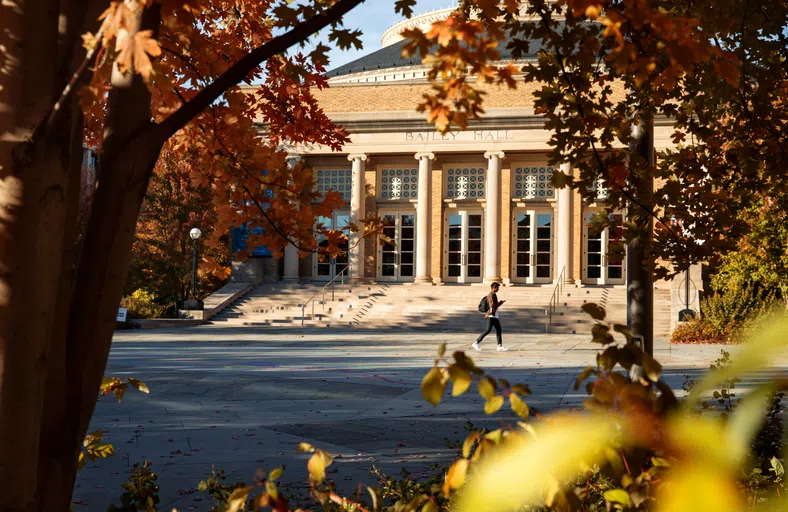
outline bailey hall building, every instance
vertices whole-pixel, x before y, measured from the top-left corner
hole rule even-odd
[[[453,9],[446,8],[399,22],[383,33],[380,49],[329,72],[330,88],[314,92],[326,114],[350,133],[350,141],[339,154],[319,145],[294,147],[292,154],[314,170],[319,191],[334,190],[341,193],[348,206],[322,222],[328,227],[340,230],[347,222],[370,216],[381,216],[385,225],[384,233],[396,243],[381,246],[378,240],[369,239],[351,248],[347,257],[308,256],[300,259],[296,250],[288,246],[278,271],[280,281],[311,283],[329,282],[348,266],[351,278],[369,283],[464,284],[499,282],[512,287],[553,287],[559,280],[574,287],[624,287],[627,273],[626,262],[608,257],[608,244],[615,239],[616,229],[594,235],[588,232],[588,219],[605,205],[605,189],[598,189],[595,202],[586,202],[571,188],[555,190],[550,181],[556,168],[548,164],[548,141],[552,133],[544,128],[544,117],[533,112],[535,85],[519,83],[516,90],[490,85],[484,106],[486,112],[481,120],[471,121],[467,130],[438,133],[415,108],[430,85],[420,58],[402,58],[403,30],[416,27],[426,31],[433,22],[448,16]],[[655,126],[655,144],[658,151],[670,145],[669,126]],[[572,173],[572,161],[560,163],[562,172]],[[523,63],[537,56],[525,56]],[[505,53],[503,60],[513,60]]]

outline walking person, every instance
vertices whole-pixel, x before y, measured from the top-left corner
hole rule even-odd
[[[497,340],[497,351],[507,351],[508,349],[502,345],[502,330],[499,318],[499,308],[505,301],[498,301],[497,294],[500,288],[500,284],[495,282],[491,284],[491,292],[487,295],[486,300],[482,299],[479,310],[484,311],[487,324],[485,332],[480,335],[472,345],[472,348],[481,352],[480,342],[495,328]]]

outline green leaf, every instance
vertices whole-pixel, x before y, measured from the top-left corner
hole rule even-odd
[[[661,364],[654,359],[649,355],[647,353],[643,353],[642,358],[642,366],[644,371],[648,377],[652,382],[658,381],[661,375],[662,368]]]
[[[499,410],[503,405],[505,400],[503,396],[499,395],[496,395],[487,400],[484,407],[485,414],[493,414]]]
[[[526,403],[521,400],[515,393],[511,393],[509,397],[512,409],[516,414],[524,419],[527,419],[529,415],[529,409]]]
[[[441,343],[438,350],[438,354],[440,357],[444,356],[447,347],[447,343],[443,342],[445,343]]]
[[[445,392],[446,382],[442,372],[437,367],[433,367],[424,378],[421,384],[421,391],[423,398],[434,406],[437,406],[440,402]]]
[[[452,393],[454,397],[462,395],[471,387],[472,379],[469,373],[456,365],[449,365],[449,375],[453,382]]]
[[[581,306],[582,311],[583,311],[589,315],[594,319],[600,321],[604,320],[606,316],[606,311],[595,303],[586,303]]]
[[[774,473],[776,477],[782,477],[784,474],[784,468],[782,464],[776,457],[772,457],[770,461],[771,465],[770,471]]]
[[[630,496],[628,492],[622,489],[613,489],[611,490],[605,491],[604,496],[605,500],[610,503],[614,503],[622,505],[625,508],[629,508],[634,507]]]
[[[478,390],[481,396],[486,400],[488,400],[493,397],[495,393],[495,389],[492,383],[488,379],[484,378],[479,380],[478,385]]]
[[[283,472],[283,467],[279,467],[272,470],[269,475],[269,480],[275,480],[279,479],[282,476]]]

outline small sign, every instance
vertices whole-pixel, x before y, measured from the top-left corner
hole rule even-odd
[[[127,308],[119,308],[116,318],[117,322],[126,322],[127,318]]]

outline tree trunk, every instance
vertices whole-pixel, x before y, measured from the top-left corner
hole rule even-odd
[[[0,31],[8,41],[3,41],[7,62],[15,62],[18,67],[5,70],[0,79],[0,91],[5,90],[2,100],[4,113],[0,128],[0,155],[2,222],[0,229],[0,366],[0,480],[4,483],[0,506],[2,510],[34,510],[37,479],[37,460],[50,340],[55,319],[67,209],[69,182],[65,157],[71,133],[55,131],[41,139],[42,122],[58,94],[55,61],[58,51],[59,2],[50,0],[33,0],[0,7]]]
[[[653,264],[650,250],[653,237],[653,219],[642,207],[632,204],[629,209],[629,220],[637,224],[640,228],[637,238],[630,243],[627,255],[627,323],[634,337],[641,337],[643,344],[643,349],[648,355],[653,355]],[[635,199],[641,204],[651,208],[653,203],[653,172],[654,160],[653,137],[653,122],[641,119],[640,125],[633,130],[632,150],[649,166],[647,172],[641,177],[632,172],[630,181]]]

